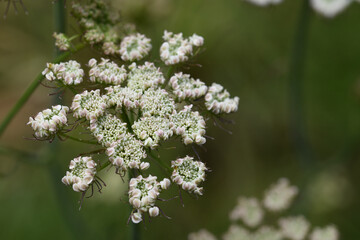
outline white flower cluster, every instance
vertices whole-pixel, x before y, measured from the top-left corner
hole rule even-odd
[[[298,188],[294,186],[290,186],[289,180],[285,178],[280,178],[276,184],[271,185],[269,189],[265,191],[265,196],[263,202],[264,206],[269,210],[274,212],[283,210],[288,209],[294,198],[297,194],[298,192]]]
[[[58,33],[54,32],[53,35],[53,36],[55,39],[55,46],[59,48],[61,51],[65,51],[69,50],[70,46],[70,41],[66,36],[64,33]]]
[[[152,176],[150,175],[146,178],[140,175],[135,178],[132,178],[129,183],[129,202],[134,208],[131,218],[134,223],[138,223],[142,221],[142,214],[148,212],[151,217],[156,217],[159,213],[159,208],[155,204],[156,200],[157,200],[160,193],[163,189],[167,189],[170,185],[170,180],[166,178],[159,183],[156,176]]]
[[[247,226],[251,227],[255,227],[259,225],[263,219],[264,215],[264,212],[259,202],[256,198],[249,198],[241,197],[238,199],[238,203],[237,205],[232,211],[230,214],[230,218],[233,222],[234,221],[241,219]]]
[[[298,216],[294,217],[280,218],[279,223],[280,229],[284,237],[288,238],[292,240],[304,240],[310,228],[310,223],[306,220],[304,216]]]
[[[67,171],[65,176],[62,178],[62,182],[66,185],[72,185],[73,190],[79,192],[83,192],[87,190],[89,186],[93,181],[96,173],[96,166],[97,164],[93,161],[91,157],[78,157],[70,161],[70,163],[69,167],[70,171]]]
[[[201,97],[205,95],[207,91],[207,86],[203,82],[198,79],[191,78],[189,74],[184,74],[180,72],[171,77],[169,83],[172,89],[172,92],[176,95],[178,100],[182,101],[186,99],[196,99]]]
[[[140,100],[140,105],[143,115],[143,116],[147,117],[154,116],[165,117],[167,118],[172,115],[175,114],[175,102],[170,98],[168,93],[166,90],[162,89],[148,89],[143,95]]]
[[[281,232],[276,229],[272,227],[266,226],[261,226],[257,231],[252,234],[251,239],[252,240],[283,240],[283,236]]]
[[[143,34],[138,33],[128,36],[127,36],[121,41],[119,53],[120,53],[122,60],[127,61],[137,61],[142,59],[149,54],[149,52],[151,49],[151,41],[148,37],[147,39]]]
[[[63,127],[67,125],[67,119],[66,115],[69,110],[69,108],[65,106],[57,105],[52,107],[52,109],[46,109],[36,115],[35,118],[30,117],[28,123],[26,124],[31,125],[31,126],[35,132],[34,134],[36,138],[45,138],[49,137],[53,135],[58,131],[62,129]]]
[[[233,224],[229,227],[229,228],[227,232],[223,235],[222,239],[225,240],[252,240],[250,232],[246,229],[240,226]]]
[[[136,63],[133,63],[129,66],[130,72],[128,75],[128,84],[127,86],[132,89],[140,89],[144,91],[145,90],[151,87],[156,88],[161,84],[165,83],[165,79],[160,69],[161,68],[156,68],[154,64],[150,62],[145,62],[145,64],[137,67]]]
[[[138,108],[140,104],[139,102],[142,95],[142,91],[138,89],[132,89],[128,87],[114,86],[112,86],[104,89],[108,90],[106,95],[108,100],[107,99],[107,104],[108,108],[114,106],[119,109],[124,106],[128,109],[134,109]]]
[[[102,97],[100,95],[100,91],[98,88],[97,90],[93,90],[89,92],[86,89],[83,93],[75,95],[74,99],[73,100],[71,108],[74,112],[74,117],[79,118],[85,117],[88,120],[96,119],[102,115],[103,115],[107,106],[106,105],[106,100]]]
[[[91,119],[90,126],[90,130],[94,136],[95,136],[98,141],[98,142],[104,146],[109,147],[112,143],[117,141],[121,138],[123,137],[127,130],[126,123],[124,123],[119,119],[115,116],[111,114],[106,114],[102,116],[101,116],[96,119]]]
[[[185,145],[190,144],[194,142],[200,145],[205,144],[206,140],[204,136],[206,132],[205,129],[205,121],[203,117],[196,111],[192,111],[192,105],[184,106],[184,109],[177,113],[171,116],[171,120],[173,124],[173,129],[175,134],[182,136],[183,141]]]
[[[122,135],[120,139],[116,142],[114,142],[107,148],[106,153],[109,157],[110,162],[115,166],[124,171],[128,168],[133,168],[145,170],[151,165],[147,162],[141,162],[141,160],[147,157],[146,153],[143,147],[143,143],[135,138],[132,134],[128,133]]]
[[[93,58],[89,60],[88,66],[92,68],[90,69],[89,73],[90,81],[93,82],[102,83],[106,84],[119,85],[126,79],[127,75],[127,74],[126,70],[124,66],[119,67],[116,63],[112,62],[110,62],[110,60],[101,58],[103,59],[102,60],[98,65],[96,59]]]
[[[199,161],[194,161],[192,157],[187,156],[184,158],[179,158],[176,160],[171,162],[171,167],[173,170],[171,177],[171,180],[178,185],[182,187],[186,191],[199,195],[202,195],[203,191],[203,187],[198,187],[205,179],[205,173],[208,169],[206,168],[205,164]]]
[[[279,219],[278,223],[279,227],[260,225],[264,217],[264,212],[261,205],[261,201],[254,198],[239,197],[237,206],[231,211],[229,216],[232,221],[242,220],[245,225],[238,225],[233,223],[222,237],[223,240],[296,240],[339,240],[339,233],[337,229],[334,225],[329,225],[323,228],[315,227],[309,235],[310,223],[306,220],[304,216],[292,216]],[[297,188],[290,185],[289,181],[285,178],[281,178],[276,183],[271,185],[269,189],[265,191],[265,198],[262,202],[267,209],[271,211],[278,211],[283,210],[289,207],[294,197],[298,192]],[[254,230],[250,230],[244,226],[250,227]]]
[[[137,137],[144,142],[144,146],[148,147],[155,148],[159,146],[160,140],[166,140],[170,138],[173,134],[170,121],[168,119],[160,117],[151,116],[149,117],[142,117],[132,125],[132,129]]]
[[[216,240],[216,237],[211,233],[205,229],[200,229],[198,232],[190,233],[188,237],[188,240]]]
[[[239,99],[238,97],[230,98],[230,95],[227,90],[223,89],[225,88],[219,84],[215,83],[214,83],[209,87],[208,92],[205,97],[205,104],[208,110],[210,110],[217,114],[225,112],[225,113],[229,113],[237,111],[238,107]]]
[[[284,0],[245,0],[252,3],[256,5],[265,7],[266,6],[278,4],[282,2]]]
[[[333,225],[329,225],[329,226],[322,228],[316,227],[313,231],[310,236],[310,240],[338,240],[339,238],[339,233],[337,228]]]
[[[75,85],[79,84],[83,81],[84,73],[83,69],[81,69],[81,65],[78,62],[71,60],[67,62],[58,63],[60,64],[47,63],[47,67],[45,69],[42,73],[42,75],[44,75],[47,80],[52,81],[58,80],[62,82],[63,84],[68,85]]]
[[[193,47],[199,47],[203,45],[204,41],[202,37],[195,34],[187,39],[183,37],[182,33],[174,34],[165,30],[164,33],[163,38],[165,42],[161,45],[160,52],[160,56],[162,61],[167,65],[172,65],[187,61],[193,53]]]

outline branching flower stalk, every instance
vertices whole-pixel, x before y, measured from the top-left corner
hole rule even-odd
[[[105,57],[99,59],[91,58],[87,63],[81,64],[74,60],[47,64],[42,73],[46,80],[43,85],[56,87],[63,91],[69,91],[74,94],[72,101],[68,106],[60,104],[42,111],[29,119],[29,125],[34,129],[34,138],[43,141],[52,141],[56,138],[98,145],[100,149],[96,153],[105,155],[108,159],[103,162],[97,161],[91,152],[87,155],[81,154],[70,161],[69,169],[61,181],[83,196],[90,190],[92,195],[95,188],[100,192],[105,185],[98,174],[104,169],[110,167],[123,178],[129,172],[129,184],[128,199],[132,210],[129,218],[134,223],[140,223],[147,214],[151,218],[161,215],[166,216],[157,204],[161,193],[169,189],[172,183],[180,189],[196,196],[203,195],[203,184],[208,168],[205,163],[189,155],[175,159],[163,159],[155,153],[164,142],[177,137],[183,144],[191,148],[206,144],[206,130],[207,122],[238,110],[239,97],[231,97],[228,91],[218,83],[214,83],[210,86],[182,71],[182,67],[192,61],[203,45],[204,38],[196,34],[185,38],[182,33],[164,32],[162,45],[159,51],[159,56],[163,63],[158,66],[152,61],[146,59],[152,48],[151,39],[120,22],[118,15],[111,12],[106,4],[99,0],[90,0],[85,6],[77,3],[72,4],[72,14],[78,22],[81,34],[77,37],[69,37],[63,34],[55,33],[56,46],[61,50],[70,52],[76,40],[91,46]],[[155,176],[149,171],[149,167],[155,160],[164,171],[166,176]],[[80,138],[71,132],[80,126],[89,130],[86,139]]]

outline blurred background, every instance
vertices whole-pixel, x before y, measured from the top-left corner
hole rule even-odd
[[[240,0],[113,0],[113,6],[120,10],[124,19],[137,25],[138,30],[152,39],[153,48],[152,57],[158,58],[158,49],[161,44],[163,31],[183,32],[186,37],[196,33],[205,37],[205,51],[196,59],[203,67],[194,67],[187,72],[209,84],[213,82],[221,83],[232,95],[240,97],[239,111],[227,117],[237,123],[225,126],[232,134],[210,124],[206,133],[216,139],[205,144],[207,151],[198,149],[202,159],[212,169],[204,185],[205,193],[199,200],[183,193],[184,209],[178,199],[159,204],[171,220],[159,217],[148,223],[141,225],[142,239],[186,239],[189,233],[204,228],[221,237],[231,223],[228,216],[240,195],[262,198],[265,189],[281,177],[289,178],[292,183],[300,188],[300,193],[290,210],[282,215],[304,214],[313,226],[337,225],[343,239],[360,239],[360,231],[357,224],[360,220],[359,190],[360,148],[360,5],[355,3],[334,19],[326,19],[311,11],[308,31],[303,74],[295,84],[289,77],[295,35],[303,1],[287,1],[277,6],[261,8]],[[61,178],[68,166],[69,161],[80,153],[91,151],[93,147],[68,141],[58,145],[55,151],[48,142],[27,141],[24,137],[31,137],[32,129],[26,125],[29,117],[50,106],[52,98],[48,96],[50,90],[40,86],[8,127],[0,140],[0,239],[117,239],[127,239],[130,227],[126,224],[129,214],[129,208],[125,196],[127,186],[111,171],[100,174],[108,185],[102,193],[86,200],[78,212],[80,194],[73,192],[61,183]],[[4,118],[32,80],[44,69],[45,63],[53,59],[53,4],[49,0],[23,1],[29,13],[25,15],[20,7],[18,16],[10,9],[6,20],[0,18],[0,119]],[[162,158],[170,160],[186,154],[193,154],[192,149],[177,148],[160,151]],[[72,57],[85,65],[89,58],[97,55],[88,48]],[[178,193],[174,186],[171,191],[163,194],[163,198],[170,198]],[[68,16],[68,32],[72,33],[76,25]],[[0,2],[1,15],[5,10],[6,2]],[[9,147],[27,152],[8,151]],[[65,94],[64,101],[69,102],[71,98]],[[300,96],[293,101],[295,90]],[[170,141],[169,146],[176,144]]]

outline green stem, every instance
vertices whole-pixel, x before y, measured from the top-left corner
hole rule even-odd
[[[36,89],[39,85],[44,77],[41,72],[30,84],[23,94],[16,103],[1,123],[0,126],[0,137],[1,137],[7,127],[12,120],[19,111],[28,100],[32,94]],[[68,57],[71,53],[74,53],[78,51],[84,47],[84,44],[79,44],[75,47],[74,51],[68,52],[66,52],[57,57],[53,62],[54,63],[58,63],[62,61]]]
[[[68,139],[72,139],[71,140],[83,143],[88,144],[98,145],[98,143],[94,141],[80,139],[66,134],[61,132],[60,132],[57,134]]]
[[[148,155],[150,155],[150,157],[159,163],[163,168],[171,171],[171,168],[167,165],[161,161],[161,159],[154,155],[154,154],[151,150],[147,150]]]
[[[289,74],[290,94],[289,98],[290,102],[290,113],[292,129],[292,135],[297,153],[304,168],[311,163],[310,154],[311,156],[311,148],[306,138],[306,129],[304,117],[303,100],[303,80],[306,46],[308,38],[311,10],[309,5],[309,1],[303,1],[303,3],[300,14],[296,31],[292,53],[292,58],[291,58]]]
[[[97,170],[97,172],[99,172],[106,168],[106,167],[110,165],[110,161],[108,161],[106,162],[100,166]]]

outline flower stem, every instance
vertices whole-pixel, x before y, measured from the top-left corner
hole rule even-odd
[[[98,143],[94,141],[80,139],[66,134],[61,132],[59,132],[58,135],[59,135],[68,139],[69,139],[79,142],[89,144],[98,145]]]
[[[40,73],[30,84],[23,94],[16,103],[1,123],[0,126],[0,138],[9,124],[15,116],[23,106],[28,100],[32,94],[34,92],[41,82],[43,80],[44,76]],[[74,50],[70,52],[70,51],[64,53],[58,56],[53,62],[54,63],[58,63],[62,61],[68,57],[71,53],[74,53],[78,51],[83,48],[84,48],[84,44],[81,43],[76,46]]]
[[[306,139],[306,129],[304,117],[303,86],[303,78],[306,48],[308,37],[309,28],[311,12],[310,10],[309,1],[303,1],[297,25],[293,46],[289,74],[290,94],[289,98],[290,104],[291,131],[297,153],[300,161],[304,167],[311,163],[310,154],[311,156],[311,147]]]

